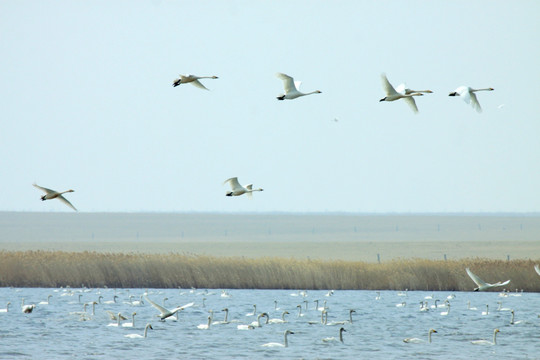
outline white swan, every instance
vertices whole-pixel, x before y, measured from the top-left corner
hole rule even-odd
[[[302,317],[305,315],[303,314],[302,313],[302,307],[301,305],[297,305],[298,310],[299,308],[299,312],[297,316],[298,317]]]
[[[512,317],[511,318],[510,324],[513,325],[519,324],[523,322],[523,320],[515,321],[514,320],[514,310],[511,310]]]
[[[107,314],[108,314],[110,319],[116,321],[119,317],[122,320],[126,320],[128,319],[119,313],[118,314],[118,315],[109,310],[106,310]]]
[[[256,314],[256,304],[253,305],[254,310],[251,312],[246,314],[246,316],[255,316]]]
[[[468,301],[468,305],[467,309],[473,311],[479,310],[475,307],[471,307],[470,305],[470,301]]]
[[[209,330],[212,323],[212,317],[210,316],[208,316],[208,320],[207,324],[199,324],[197,327],[198,329],[203,330]]]
[[[493,88],[489,88],[475,89],[465,86],[459,86],[455,91],[450,93],[449,96],[460,96],[466,103],[471,105],[478,113],[482,112],[482,109],[476,97],[475,92],[482,91],[493,91]]]
[[[135,315],[137,315],[136,312],[133,312],[132,315],[132,322],[130,323],[126,323],[122,324],[122,327],[135,327]]]
[[[290,100],[295,99],[299,97],[313,94],[322,93],[318,90],[307,93],[303,93],[299,91],[299,89],[301,82],[299,81],[295,81],[292,77],[282,73],[277,73],[276,76],[283,80],[285,94],[282,94],[277,97],[278,100],[283,100],[287,99]]]
[[[34,309],[36,306],[35,304],[27,305],[25,305],[25,300],[26,299],[22,298],[21,308],[23,313],[32,313]]]
[[[77,211],[77,210],[68,200],[63,197],[63,194],[71,192],[75,192],[72,189],[61,192],[57,192],[57,191],[42,187],[34,183],[33,186],[45,192],[46,194],[41,197],[42,202],[43,201],[57,198],[58,199],[63,202],[74,210]]]
[[[483,310],[482,315],[485,316],[489,315],[489,306],[490,305],[486,304],[486,311],[484,311]]]
[[[266,316],[268,319],[268,314],[266,313],[262,313],[258,315],[257,320],[258,321],[255,321],[250,324],[245,324],[237,325],[237,329],[240,330],[253,330],[253,329],[262,327],[260,320],[261,317]]]
[[[473,291],[482,291],[497,287],[504,286],[511,282],[509,280],[501,283],[500,281],[496,283],[492,284],[488,283],[485,282],[476,275],[475,274],[471,272],[469,268],[466,268],[466,271],[469,276],[475,283],[478,287],[473,289],[475,290]]]
[[[289,314],[289,312],[287,311],[283,311],[280,319],[278,318],[269,319],[267,322],[267,323],[271,324],[286,323],[287,321],[285,319],[285,315]]]
[[[472,344],[477,345],[496,345],[496,334],[500,332],[499,329],[494,329],[493,337],[493,341],[492,342],[487,340],[477,340],[471,341]]]
[[[113,327],[121,327],[121,321],[127,319],[120,313],[118,313],[115,320],[117,320],[117,322],[115,323],[110,323],[106,326]]]
[[[347,332],[346,331],[342,326],[339,331],[339,337],[337,340],[335,337],[331,337],[323,338],[322,341],[325,342],[331,342],[338,341],[342,343],[343,343],[343,332]]]
[[[385,90],[386,96],[378,101],[386,101],[388,102],[395,101],[403,98],[412,109],[416,113],[418,113],[418,109],[416,105],[415,101],[413,97],[416,96],[423,96],[423,94],[418,92],[410,93],[411,94],[401,93],[397,92],[388,80],[385,74],[382,74],[381,76],[383,88]]]
[[[225,312],[224,320],[222,321],[215,321],[211,323],[214,325],[229,324],[228,317],[229,308],[225,308],[221,310]]]
[[[447,310],[440,313],[441,316],[447,316],[449,314],[450,310],[450,304],[449,302],[446,304]]]
[[[116,295],[114,295],[113,300],[110,300],[102,302],[104,304],[115,304],[117,303],[116,299],[119,297]],[[102,296],[99,297],[102,298]]]
[[[163,321],[167,318],[172,316],[180,311],[184,310],[184,309],[192,306],[195,304],[192,302],[187,304],[173,309],[169,310],[157,304],[145,296],[146,300],[154,307],[159,311],[160,311],[160,314],[156,316],[160,317],[160,320]]]
[[[0,309],[0,313],[5,313],[9,312],[9,307],[11,304],[11,302],[9,302],[6,304],[6,308],[4,309]]]
[[[144,334],[144,336],[143,336],[139,334],[129,334],[125,335],[125,337],[134,339],[137,338],[146,338],[147,336],[148,329],[152,329],[153,331],[153,326],[152,328],[151,324],[147,324],[145,327]]]
[[[513,309],[507,308],[503,308],[502,306],[502,302],[500,301],[496,302],[498,303],[498,306],[497,311],[510,311]]]
[[[403,303],[399,303],[394,306],[398,307],[406,307],[406,302],[401,302]]]
[[[537,263],[535,266],[534,264],[534,268],[537,274],[540,275],[540,267]]]
[[[403,342],[408,343],[421,343],[425,342],[425,340],[418,338],[407,338],[403,339]],[[437,333],[437,331],[433,329],[430,329],[428,333],[428,343],[430,343],[432,342],[431,338],[431,334],[433,333]]]
[[[349,311],[349,320],[339,321],[333,321],[329,323],[328,324],[325,320],[325,324],[328,325],[332,326],[339,325],[351,324],[353,323],[352,314],[356,312],[356,311],[352,309],[350,310]],[[328,313],[327,311],[323,311],[325,312],[325,316],[327,319]]]
[[[39,305],[50,305],[50,299],[52,296],[53,295],[48,295],[47,300],[48,301],[42,301],[37,304]]]
[[[248,194],[246,195],[251,198],[252,197],[252,193],[256,191],[264,191],[262,190],[264,189],[260,188],[253,189],[253,184],[249,184],[245,186],[240,185],[240,184],[237,177],[233,177],[226,180],[225,180],[223,184],[228,183],[229,183],[231,187],[231,191],[227,192],[226,191],[226,196],[239,196],[244,194]]]
[[[218,79],[218,77],[216,76],[198,76],[186,74],[187,75],[179,75],[179,78],[174,80],[173,85],[173,87],[180,86],[178,85],[186,83],[190,83],[193,85],[202,89],[209,90],[198,80],[201,79]]]
[[[381,298],[380,291],[375,292],[377,293],[377,295],[375,299],[376,300],[381,300]]]
[[[277,342],[266,343],[260,346],[267,347],[288,347],[288,341],[287,337],[289,334],[293,334],[295,333],[289,330],[286,330],[284,333],[284,343],[275,343]]]

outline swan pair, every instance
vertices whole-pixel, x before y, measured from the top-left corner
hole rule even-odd
[[[487,283],[478,277],[478,276],[471,272],[469,268],[466,268],[466,271],[469,276],[475,283],[478,287],[474,288],[474,291],[483,291],[488,290],[493,288],[507,285],[511,281],[509,280],[508,280],[504,282],[498,282],[493,284]]]
[[[425,340],[418,338],[407,338],[403,339],[403,342],[408,343],[421,343],[425,342]],[[430,343],[432,342],[431,335],[433,333],[437,333],[437,331],[433,329],[430,329],[428,333],[428,343]]]
[[[432,90],[412,90],[407,88],[405,84],[401,84],[395,89],[388,80],[385,74],[382,74],[381,76],[383,88],[386,94],[384,98],[380,99],[379,102],[385,101],[390,102],[402,99],[408,104],[415,113],[418,113],[418,109],[414,99],[415,96],[423,96],[423,93],[432,93]]]
[[[251,198],[252,197],[252,193],[256,191],[263,191],[263,189],[261,188],[253,189],[253,184],[249,184],[245,186],[240,185],[240,184],[237,177],[233,177],[226,180],[225,180],[223,184],[228,183],[229,183],[231,187],[231,191],[227,192],[226,196],[232,197],[230,196],[239,196],[244,194],[248,194],[246,195]]]
[[[179,75],[179,78],[174,80],[173,85],[173,87],[175,87],[185,83],[190,83],[195,86],[202,89],[209,90],[198,80],[201,79],[218,79],[218,77],[216,76],[198,76],[186,74],[187,75]]]
[[[299,81],[294,81],[293,77],[282,73],[278,73],[275,75],[283,81],[284,89],[285,93],[278,96],[277,99],[280,100],[291,100],[300,97],[308,95],[322,93],[318,90],[307,93],[303,93],[299,91],[299,89],[301,82]]]
[[[71,192],[75,192],[72,189],[60,192],[46,188],[40,186],[34,183],[33,186],[45,192],[46,194],[41,197],[41,201],[49,200],[57,198],[58,199],[70,207],[74,210],[77,211],[77,210],[68,200],[63,197],[63,194]]]

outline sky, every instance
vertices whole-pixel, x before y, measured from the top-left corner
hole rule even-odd
[[[81,212],[334,212],[357,213],[540,212],[540,91],[537,84],[540,80],[540,2],[536,1],[257,1],[0,1],[0,184],[0,211],[73,211],[58,200],[40,201],[41,192],[31,183],[57,190],[75,189],[65,197]],[[385,95],[380,81],[383,72],[394,86],[404,82],[412,89],[430,89],[434,92],[415,99],[420,113],[414,114],[404,101],[379,102]],[[275,98],[283,92],[282,81],[274,75],[279,71],[302,81],[301,91],[319,90],[323,93],[280,102]],[[493,87],[495,91],[477,93],[483,112],[479,114],[461,99],[447,95],[463,84],[475,88]],[[231,176],[265,190],[252,197],[225,197],[228,186],[222,183]],[[210,92],[187,84],[171,86],[180,73],[220,77],[202,80]]]

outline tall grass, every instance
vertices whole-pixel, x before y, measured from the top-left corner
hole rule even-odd
[[[1,251],[0,256],[0,287],[49,287],[72,286],[134,288],[227,288],[290,289],[377,289],[382,290],[401,289],[435,291],[469,291],[476,287],[465,271],[466,266],[487,282],[511,279],[509,289],[523,289],[527,291],[540,291],[540,278],[533,269],[534,264],[540,261],[524,260],[502,261],[476,258],[451,261],[439,261],[419,259],[396,260],[379,264],[347,261],[302,260],[278,258],[249,259],[245,258],[229,258],[175,254],[129,254],[86,252],[36,251],[13,252]]]

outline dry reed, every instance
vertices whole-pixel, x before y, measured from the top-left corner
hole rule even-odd
[[[465,271],[466,266],[487,282],[511,279],[510,289],[540,292],[540,278],[535,272],[533,266],[540,261],[524,260],[505,261],[475,258],[451,261],[439,261],[419,259],[396,260],[379,264],[347,261],[302,260],[277,258],[250,259],[244,258],[229,258],[176,254],[129,254],[85,252],[36,251],[14,252],[0,251],[0,287],[49,287],[72,286],[134,288],[189,288],[306,289],[397,290],[402,289],[432,291],[469,291],[476,287]]]

